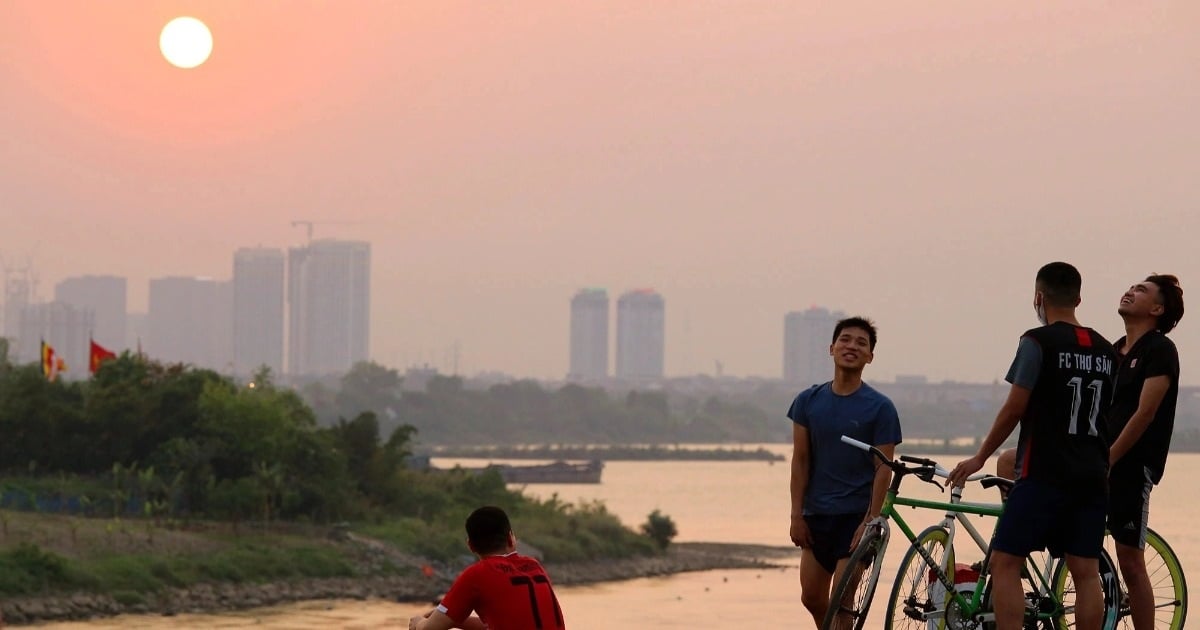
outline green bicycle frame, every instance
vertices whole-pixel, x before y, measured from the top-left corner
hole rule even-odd
[[[889,519],[894,521],[909,543],[934,571],[937,578],[965,616],[978,621],[991,621],[995,618],[991,612],[981,612],[983,595],[987,580],[987,570],[981,571],[970,600],[957,590],[947,570],[953,568],[942,566],[940,560],[932,557],[924,548],[917,544],[917,536],[900,515],[896,508],[900,506],[941,511],[950,515],[973,515],[999,517],[1003,511],[1003,505],[966,502],[925,500],[897,496],[897,484],[893,483],[886,496],[878,520]],[[1032,569],[1031,575],[1036,575],[1038,586],[1044,593],[1051,593],[1050,580],[1034,562],[1028,562]],[[977,545],[986,553],[988,546],[975,529],[964,520]],[[1053,613],[1037,612],[1038,618],[1047,618],[1064,612],[1061,601],[1056,603],[1059,609]],[[955,498],[962,489],[955,489]]]

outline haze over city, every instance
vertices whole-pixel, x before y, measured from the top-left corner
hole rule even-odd
[[[582,287],[606,287],[611,296],[650,286],[665,298],[666,374],[712,373],[718,360],[728,376],[780,376],[784,313],[816,304],[876,319],[881,337],[867,380],[922,373],[932,380],[990,381],[1003,376],[1021,331],[1033,326],[1032,279],[1038,266],[1053,259],[1073,262],[1085,276],[1080,319],[1114,340],[1122,333],[1115,305],[1124,289],[1153,271],[1180,275],[1187,299],[1200,285],[1194,183],[1200,158],[1199,5],[869,3],[707,3],[227,2],[92,3],[9,0],[0,7],[0,253],[6,263],[32,263],[43,300],[62,278],[90,273],[127,277],[130,312],[146,311],[148,279],[174,275],[230,277],[234,249],[303,245],[309,220],[315,236],[371,242],[371,358],[396,367],[429,362],[447,369],[455,345],[461,372],[492,370],[539,378],[562,378],[568,370],[569,300]],[[212,58],[190,71],[170,66],[156,48],[163,23],[182,13],[202,19],[213,32]],[[1199,310],[1174,330],[1186,386],[1200,382]]]

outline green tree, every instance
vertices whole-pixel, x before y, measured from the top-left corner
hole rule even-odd
[[[669,516],[662,514],[657,508],[648,515],[648,519],[641,527],[641,532],[650,538],[657,544],[660,549],[666,549],[677,534],[677,529],[673,520]]]

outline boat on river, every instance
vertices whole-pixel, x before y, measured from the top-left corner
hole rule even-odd
[[[593,484],[600,483],[604,462],[600,460],[593,460],[575,463],[560,460],[548,464],[536,465],[495,465],[488,467],[498,470],[505,482],[517,484],[546,483]]]

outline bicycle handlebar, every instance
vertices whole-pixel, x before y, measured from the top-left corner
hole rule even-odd
[[[919,474],[919,471],[927,470],[933,475],[948,479],[950,472],[933,460],[905,455],[901,455],[898,459],[902,462],[917,464],[919,468],[910,468],[890,459],[881,451],[875,447],[845,435],[841,435],[841,441],[845,443],[870,453],[894,471],[899,472]],[[980,481],[993,476],[986,473],[977,473],[968,477],[966,481]]]

